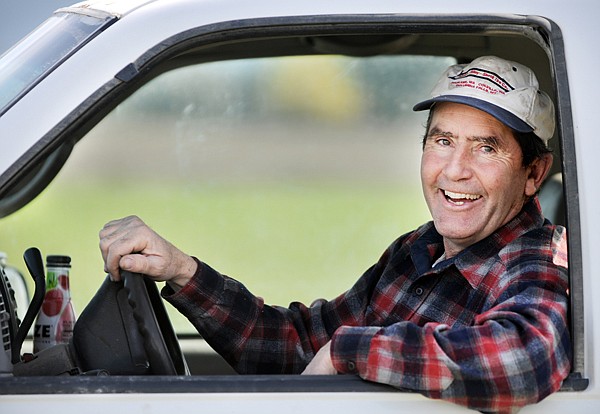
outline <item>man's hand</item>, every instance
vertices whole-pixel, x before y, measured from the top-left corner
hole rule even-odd
[[[147,226],[142,220],[134,216],[130,216],[125,218],[107,223],[99,233],[100,241],[100,248],[105,265],[104,270],[109,273],[113,280],[121,280],[120,269],[136,273],[141,273],[159,281],[167,281],[179,287],[183,287],[195,273],[197,265],[193,258],[182,252]]]
[[[317,353],[313,359],[308,365],[302,373],[302,375],[333,375],[337,374],[337,370],[334,367],[331,358],[330,353],[331,341],[330,341],[322,347]]]

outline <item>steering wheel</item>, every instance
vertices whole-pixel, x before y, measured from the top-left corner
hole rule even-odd
[[[144,339],[144,348],[148,357],[152,373],[159,375],[190,375],[176,336],[171,324],[156,284],[142,275],[123,271],[121,273],[123,280],[124,288],[128,293],[128,300],[131,307],[140,332]]]
[[[95,295],[80,315],[75,325],[71,343],[80,369],[85,372],[92,371],[105,371],[112,375],[189,375],[189,371],[157,287],[155,283],[141,275],[122,271],[122,282],[114,282],[107,276]]]

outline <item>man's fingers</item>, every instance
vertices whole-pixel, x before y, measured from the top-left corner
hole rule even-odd
[[[131,254],[138,253],[143,253],[147,246],[148,235],[143,231],[145,227],[144,223],[137,217],[130,216],[123,219],[111,221],[105,225],[99,233],[100,240],[99,245],[104,263],[104,270],[110,274],[113,280],[120,280],[120,275],[119,268],[122,267],[121,260],[125,257]],[[126,270],[135,271],[140,264],[134,263],[130,264],[131,268]]]
[[[104,262],[105,271],[110,274],[113,280],[121,280],[120,270],[126,270],[131,272],[144,274],[158,281],[165,281],[176,277],[181,284],[183,280],[187,280],[195,272],[196,262],[190,257],[182,252],[155,232],[136,216],[132,216],[107,223],[99,233],[101,251]]]
[[[120,269],[134,273],[138,273],[145,274],[151,273],[149,267],[149,263],[148,258],[143,255],[139,254],[131,254],[122,257],[119,262]]]
[[[149,267],[148,259],[144,255],[138,254],[129,254],[121,257],[118,261],[118,265],[116,268],[104,269],[110,276],[113,281],[117,281],[121,280],[121,271],[127,271],[133,273],[147,274]]]

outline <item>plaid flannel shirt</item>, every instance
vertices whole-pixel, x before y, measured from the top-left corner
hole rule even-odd
[[[356,374],[365,379],[419,392],[431,398],[440,398],[483,411],[510,412],[524,405],[537,402],[558,389],[569,371],[571,348],[567,324],[568,288],[566,230],[543,219],[538,202],[535,198],[511,221],[488,237],[464,250],[456,256],[433,265],[443,252],[443,241],[431,222],[401,237],[388,248],[377,264],[367,270],[351,289],[331,301],[319,300],[308,306],[295,302],[287,308],[267,305],[238,282],[217,272],[199,260],[196,276],[176,294],[166,286],[162,295],[190,320],[211,346],[240,373],[280,374],[301,372],[319,349],[331,339],[331,359],[339,372]]]

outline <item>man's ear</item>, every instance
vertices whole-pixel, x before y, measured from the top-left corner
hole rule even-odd
[[[533,161],[532,164],[527,167],[528,175],[525,187],[525,195],[529,197],[534,196],[541,186],[552,165],[553,159],[553,155],[548,153],[543,155],[539,158]]]

